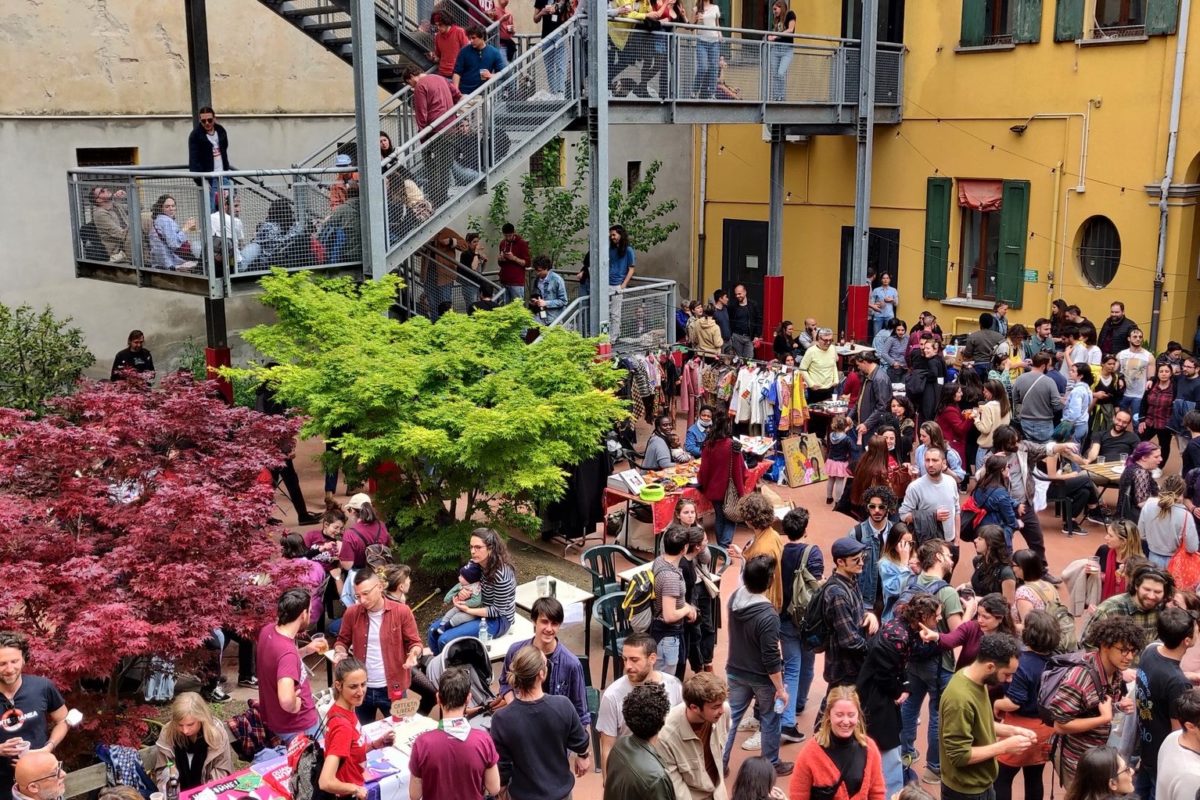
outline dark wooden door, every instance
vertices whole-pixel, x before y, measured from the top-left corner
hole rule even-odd
[[[724,219],[723,228],[722,287],[732,297],[734,285],[740,283],[745,285],[749,299],[761,308],[763,300],[763,279],[767,271],[768,222]]]

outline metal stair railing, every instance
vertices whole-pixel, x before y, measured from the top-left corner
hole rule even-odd
[[[574,17],[534,49],[522,54],[507,68],[429,125],[425,131],[397,144],[397,160],[384,176],[388,208],[404,209],[410,205],[409,180],[419,187],[432,210],[423,220],[388,227],[389,262],[404,259],[423,244],[428,232],[445,224],[486,189],[492,176],[510,165],[521,163],[552,139],[580,114],[583,89],[582,20]]]
[[[589,336],[589,329],[590,295],[581,295],[569,303],[563,310],[559,317],[550,323],[550,327],[560,327],[575,332],[584,337]]]
[[[397,304],[411,315],[420,315],[435,320],[440,316],[439,307],[444,303],[449,303],[452,311],[466,314],[471,304],[480,299],[482,289],[486,286],[492,290],[494,300],[502,302],[503,288],[480,273],[466,268],[431,246],[425,245],[398,266],[395,271],[404,282]]]

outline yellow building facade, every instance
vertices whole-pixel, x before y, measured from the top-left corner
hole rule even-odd
[[[1011,321],[1030,323],[1061,297],[1099,326],[1114,299],[1125,302],[1128,316],[1150,331],[1160,230],[1159,187],[1165,171],[1177,45],[1178,3],[1170,0],[944,0],[907,4],[903,26],[906,53],[902,123],[876,127],[870,223],[873,264],[892,272],[900,294],[899,317],[911,322],[925,308],[937,315],[944,330],[971,331],[980,312],[998,298],[1012,302]],[[786,144],[783,231],[784,319],[812,318],[836,326],[854,204],[855,138],[826,135]],[[706,189],[695,210],[704,235],[701,282],[707,293],[766,269],[754,246],[768,217],[770,147],[759,127],[709,126],[697,166]],[[1176,160],[1171,177],[1158,347],[1175,338],[1190,347],[1200,307],[1200,225],[1197,221],[1200,171],[1200,8],[1189,19],[1193,50],[1186,59]],[[803,9],[799,30],[836,37],[844,31],[842,7],[828,4]]]

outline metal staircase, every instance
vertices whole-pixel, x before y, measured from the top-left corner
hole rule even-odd
[[[375,13],[377,69],[379,85],[393,93],[401,90],[400,71],[412,64],[424,72],[432,66],[428,54],[432,49],[433,41],[430,18],[434,11],[445,15],[464,28],[477,24],[489,30],[489,37],[494,40],[498,32],[497,24],[470,0],[440,0],[435,8],[433,0],[375,0]],[[347,63],[352,64],[350,0],[258,0],[263,5]]]

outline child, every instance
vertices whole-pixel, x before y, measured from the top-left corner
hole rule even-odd
[[[465,590],[471,593],[466,603],[467,607],[477,608],[481,604],[480,583],[483,577],[482,568],[473,561],[464,565],[458,572],[458,584],[452,587],[446,594],[443,603],[451,605],[450,609],[436,625],[436,629],[439,633],[481,618],[459,610],[452,605],[455,597]]]
[[[851,426],[850,420],[844,415],[838,415],[832,420],[828,437],[825,469],[827,476],[827,504],[833,504],[835,496],[840,498],[844,489],[847,478],[851,476],[850,466],[852,445],[848,432]]]

